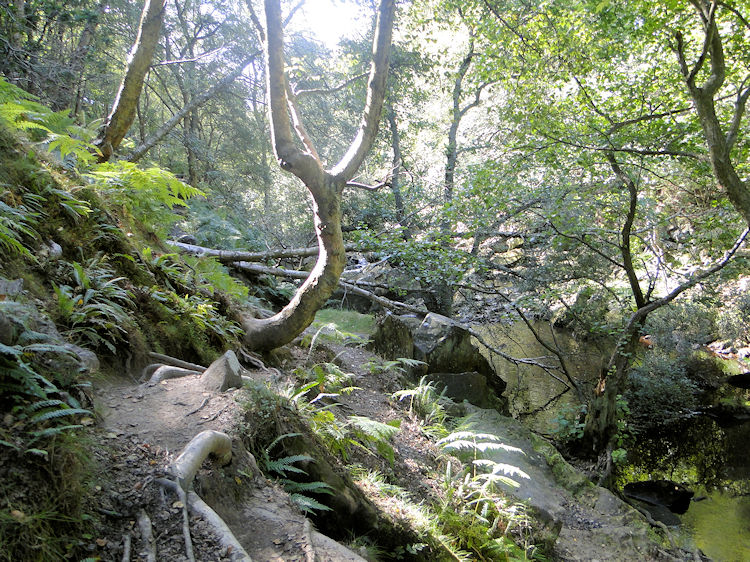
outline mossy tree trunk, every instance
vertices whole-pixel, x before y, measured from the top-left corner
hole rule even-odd
[[[104,162],[109,160],[117,149],[133,123],[139,98],[141,93],[146,75],[151,66],[154,53],[158,44],[164,16],[166,0],[146,0],[142,14],[136,39],[128,59],[128,65],[114,100],[113,106],[95,143],[98,147],[101,153],[99,161]]]

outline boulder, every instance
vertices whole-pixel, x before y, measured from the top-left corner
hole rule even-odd
[[[373,349],[388,359],[392,360],[401,357],[413,358],[426,363],[426,373],[477,373],[484,376],[487,384],[499,398],[506,386],[505,382],[495,374],[494,369],[471,340],[471,334],[447,317],[434,313],[428,313],[423,320],[411,315],[398,316],[390,314],[378,322],[373,339]]]
[[[387,314],[378,318],[375,331],[372,337],[371,347],[387,360],[395,360],[399,358],[414,358],[414,343],[411,331],[405,322],[401,318],[390,313]]]
[[[490,406],[490,402],[489,397],[491,392],[488,387],[486,376],[476,372],[466,372],[462,373],[432,373],[427,375],[428,380],[435,383],[436,388],[440,392],[444,392],[447,397],[457,402],[462,402],[465,400],[474,405],[482,408],[486,408]]]
[[[228,350],[224,355],[212,363],[201,376],[201,380],[207,389],[216,391],[223,392],[230,388],[237,388],[242,386],[242,378],[241,376],[242,368],[235,354],[232,350]]]

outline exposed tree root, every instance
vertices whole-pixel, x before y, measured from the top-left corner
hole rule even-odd
[[[214,532],[217,536],[221,545],[227,550],[227,553],[233,562],[251,562],[251,559],[242,545],[236,538],[231,530],[212,508],[207,504],[193,491],[185,493],[183,489],[183,493],[186,498],[184,502],[194,514],[199,515],[205,522],[209,524]],[[157,482],[166,488],[180,495],[181,486],[175,482],[165,479],[157,479]]]
[[[224,433],[212,430],[205,430],[194,437],[170,467],[169,471],[186,491],[189,489],[196,474],[204,460],[212,453],[217,459],[220,465],[228,464],[232,460],[231,438]]]
[[[123,554],[121,562],[130,562],[131,548],[131,535],[127,532],[123,537]]]
[[[149,358],[159,363],[201,372],[205,371],[207,367],[185,361],[166,355],[154,352],[149,352],[148,354]]]
[[[654,519],[648,511],[630,502],[627,503],[632,506],[643,515],[646,520],[651,526],[658,527],[663,531],[668,540],[670,544],[671,548],[676,549],[678,547],[671,533],[666,525],[662,522]]]
[[[220,544],[225,547],[232,561],[243,562],[251,562],[251,558],[226,524],[211,507],[200,498],[197,493],[191,491],[187,493],[188,504],[191,510],[201,516],[205,521],[211,525],[215,533],[218,535]]]
[[[151,386],[155,385],[164,380],[183,377],[193,375],[201,375],[204,371],[198,371],[167,365],[162,365],[155,370],[149,379],[147,384]]]
[[[157,558],[156,548],[151,521],[144,509],[141,509],[138,516],[138,523],[146,552],[146,558],[147,562],[156,562]]]
[[[207,405],[210,400],[210,397],[206,397],[203,401],[200,406],[189,412],[185,415],[186,417],[198,412],[199,411]]]
[[[188,510],[188,502],[185,491],[181,486],[176,486],[176,491],[179,498],[182,503],[183,521],[183,534],[185,543],[186,555],[189,561],[190,562],[195,562],[195,559],[190,532]]]

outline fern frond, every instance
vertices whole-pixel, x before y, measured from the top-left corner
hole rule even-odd
[[[40,413],[32,416],[31,421],[38,423],[49,420],[64,417],[76,415],[90,415],[91,413],[89,410],[77,408],[70,408],[66,407],[65,409],[58,409]]]
[[[298,506],[300,510],[306,513],[313,513],[316,511],[331,511],[331,508],[310,497],[301,494],[291,493],[290,497],[294,503]]]
[[[362,416],[350,416],[348,419],[357,432],[364,436],[373,440],[389,440],[399,431],[400,425],[400,420],[396,420],[386,423],[379,422],[370,418]]]
[[[302,483],[290,481],[284,481],[284,488],[287,492],[314,493],[322,493],[332,495],[336,492],[331,486],[324,482],[319,481]]]
[[[72,425],[56,426],[37,431],[32,432],[33,437],[34,437],[33,441],[46,438],[66,432],[74,429],[78,429],[84,427],[80,424],[74,424]]]

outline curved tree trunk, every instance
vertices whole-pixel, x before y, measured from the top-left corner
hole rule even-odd
[[[108,161],[127,133],[135,118],[136,109],[146,74],[150,68],[155,50],[158,43],[165,10],[165,0],[146,0],[141,18],[137,37],[128,59],[128,66],[114,101],[112,109],[99,136],[95,142],[101,151],[100,162]]]
[[[361,165],[375,138],[384,100],[395,5],[394,0],[381,0],[373,45],[373,52],[366,101],[359,130],[346,153],[331,171],[324,170],[317,152],[304,127],[285,74],[282,22],[279,0],[265,0],[266,25],[265,36],[268,92],[272,142],[279,166],[301,179],[312,197],[314,221],[319,251],[315,267],[287,306],[271,318],[263,319],[244,318],[245,345],[256,350],[269,350],[288,343],[311,324],[318,309],[322,307],[335,290],[346,262],[346,257],[341,228],[341,200],[344,189]],[[292,134],[292,126],[301,147],[297,145]]]
[[[338,286],[339,278],[346,264],[346,255],[341,228],[341,194],[344,187],[328,174],[323,172],[320,179],[320,185],[308,188],[313,195],[313,207],[316,235],[318,242],[318,258],[315,266],[306,280],[286,307],[278,314],[268,319],[245,319],[243,326],[246,332],[245,343],[254,349],[271,349],[289,342],[311,324],[317,311],[323,306]]]

